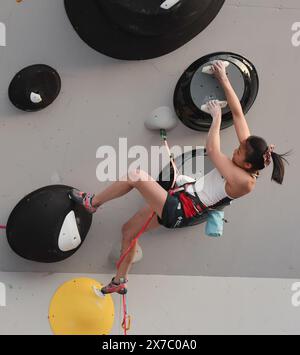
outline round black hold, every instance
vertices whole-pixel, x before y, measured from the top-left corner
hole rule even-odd
[[[202,73],[203,67],[215,60],[222,60],[227,61],[231,64],[227,69],[228,76],[240,100],[243,110],[245,114],[249,111],[256,99],[259,88],[259,80],[257,72],[254,65],[248,60],[242,56],[234,53],[226,52],[217,52],[201,58],[192,64],[184,73],[177,84],[174,95],[174,104],[177,115],[182,122],[188,127],[197,131],[209,131],[212,123],[212,119],[210,115],[201,110],[201,105],[206,103],[210,100],[218,99],[221,101],[226,100],[225,93],[214,76]],[[233,125],[233,117],[231,112],[228,107],[223,110],[221,129],[225,129]]]
[[[14,106],[24,111],[31,112],[42,110],[48,106],[56,99],[60,92],[61,88],[61,80],[59,75],[56,70],[46,65],[41,64],[37,64],[25,68],[15,75],[9,87],[9,97]]]
[[[54,185],[45,187],[31,193],[22,199],[13,210],[9,218],[7,225],[7,238],[9,244],[15,253],[24,258],[33,261],[47,263],[51,263],[61,261],[73,255],[80,247],[84,241],[90,228],[92,221],[92,216],[81,206],[76,204],[69,199],[68,194],[72,187],[61,185]],[[66,217],[71,211],[74,211],[76,222],[81,240],[81,244],[77,248],[70,251],[64,252],[59,248],[58,240],[63,223]]]
[[[84,42],[99,52],[111,57],[126,60],[143,60],[158,57],[174,51],[192,39],[208,26],[211,21],[216,17],[223,5],[225,0],[178,0],[168,9],[164,8],[165,0],[65,0],[65,7],[69,18],[74,28]]]

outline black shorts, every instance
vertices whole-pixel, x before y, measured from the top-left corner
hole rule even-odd
[[[180,192],[178,192],[173,195],[169,193],[166,201],[163,208],[162,215],[162,219],[157,215],[158,223],[169,229],[174,229],[197,225],[206,221],[207,215],[205,212],[195,217],[190,218],[186,218],[183,210],[181,200],[180,202],[179,196]]]

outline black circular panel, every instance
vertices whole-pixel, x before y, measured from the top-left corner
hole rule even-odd
[[[65,0],[65,6],[67,14],[74,28],[84,42],[99,52],[114,58],[126,60],[143,60],[158,57],[174,51],[192,39],[208,26],[211,21],[216,17],[223,5],[225,0],[178,0],[169,8],[165,8],[166,0]]]
[[[197,149],[183,153],[183,154],[175,159],[175,163],[178,169],[180,174],[185,175],[198,179],[207,174],[215,168],[208,156],[205,149]],[[174,177],[174,171],[173,166],[171,163],[163,169],[159,175],[158,180],[159,184],[168,192],[171,188]]]
[[[203,67],[215,60],[222,60],[227,61],[231,64],[227,69],[228,76],[240,100],[243,110],[245,114],[249,111],[257,96],[259,87],[259,81],[257,72],[253,64],[243,57],[237,54],[224,52],[220,52],[205,56],[192,64],[184,73],[181,77],[176,87],[174,97],[174,104],[177,115],[182,122],[188,127],[197,131],[209,131],[212,121],[211,116],[201,110],[201,105],[206,103],[210,100],[218,99],[221,101],[226,100],[225,94],[219,83],[214,76],[202,73]],[[227,128],[233,125],[233,117],[228,107],[223,109],[223,113],[221,129]]]
[[[8,242],[11,247],[19,256],[32,261],[47,263],[51,263],[61,261],[71,256],[77,251],[84,241],[92,223],[92,215],[88,213],[82,206],[76,204],[69,199],[68,194],[73,187],[58,185],[45,187],[31,193],[22,199],[13,210],[9,218],[7,225],[7,236]],[[58,244],[59,236],[65,217],[72,211],[74,211],[77,225],[81,240],[80,246],[73,250],[66,252],[61,251]]]
[[[61,88],[61,80],[59,75],[56,70],[46,65],[39,64],[27,67],[20,71],[13,79],[9,87],[9,97],[14,106],[24,111],[32,112],[41,110],[47,107],[56,99],[60,92]],[[32,95],[36,96],[35,97],[34,101]]]

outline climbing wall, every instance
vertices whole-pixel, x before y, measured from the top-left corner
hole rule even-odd
[[[100,160],[95,156],[98,148],[105,145],[113,146],[118,152],[120,136],[128,138],[128,146],[143,145],[148,149],[160,143],[159,136],[146,130],[144,122],[152,110],[160,106],[172,106],[173,93],[178,79],[190,64],[204,55],[222,50],[229,50],[249,58],[256,66],[260,79],[260,92],[257,100],[247,116],[252,134],[264,136],[269,143],[275,143],[277,152],[285,152],[293,147],[295,154],[289,158],[290,164],[282,187],[270,182],[271,168],[264,172],[251,196],[237,201],[226,212],[228,221],[223,238],[219,240],[205,238],[203,225],[184,230],[170,231],[162,228],[144,235],[141,242],[145,258],[133,267],[133,274],[146,274],[290,278],[297,277],[300,266],[298,236],[296,220],[299,162],[297,151],[299,147],[297,107],[299,87],[297,76],[297,64],[300,58],[300,49],[292,45],[292,25],[300,19],[300,6],[298,1],[251,1],[227,0],[220,13],[207,29],[184,46],[165,56],[145,61],[121,61],[104,56],[87,46],[75,32],[66,14],[63,2],[59,0],[38,0],[24,1],[18,4],[10,0],[1,0],[0,22],[5,23],[7,31],[7,47],[0,47],[0,157],[1,167],[0,224],[6,224],[11,211],[25,195],[41,187],[53,184],[64,184],[90,191],[101,191],[109,183],[98,182],[96,170]],[[10,249],[4,232],[0,230],[0,271],[16,272],[113,273],[113,266],[109,259],[109,253],[121,236],[121,226],[145,204],[138,193],[134,191],[128,195],[104,206],[95,217],[90,231],[82,247],[69,259],[55,264],[41,264],[23,260]],[[61,93],[52,105],[40,112],[26,113],[17,109],[10,103],[7,93],[10,82],[19,70],[32,64],[46,64],[56,69],[62,80]],[[205,144],[207,132],[194,132],[180,123],[169,136],[170,144],[196,146]],[[231,156],[238,143],[234,127],[221,131],[222,151]]]

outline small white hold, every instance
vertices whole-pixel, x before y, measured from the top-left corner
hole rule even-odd
[[[164,1],[161,5],[161,8],[166,10],[170,9],[177,4],[180,0],[168,0]]]
[[[101,291],[101,290],[97,288],[94,286],[93,285],[93,290],[97,297],[102,298],[106,297],[105,296]]]
[[[217,63],[218,61],[219,60],[215,60],[213,61],[208,65],[204,67],[203,66],[202,73],[210,75],[214,74],[213,73],[213,69],[212,65]],[[227,61],[223,61],[225,65],[225,69],[226,68],[231,64]]]
[[[30,97],[31,102],[37,104],[42,102],[43,101],[41,95],[37,93],[33,92],[31,92]]]
[[[208,104],[205,104],[201,106],[201,111],[206,112],[204,113],[210,114],[210,112],[208,108]],[[217,101],[220,105],[222,109],[226,108],[228,103],[226,102],[228,101],[221,101],[217,100]]]

